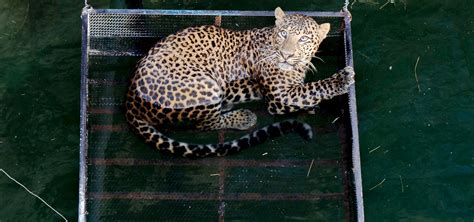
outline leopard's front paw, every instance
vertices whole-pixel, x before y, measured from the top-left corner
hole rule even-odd
[[[355,78],[355,73],[353,67],[349,66],[348,66],[341,70],[342,73],[345,77],[346,83],[349,85],[351,85],[356,82],[355,81],[354,76]]]
[[[342,74],[344,85],[347,90],[351,85],[355,83],[355,78],[354,80],[355,74],[354,69],[350,66],[346,66],[346,67],[338,72],[341,74]]]

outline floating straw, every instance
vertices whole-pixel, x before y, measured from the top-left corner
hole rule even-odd
[[[0,171],[4,173],[9,179],[13,181],[20,186],[25,189],[28,193],[32,195],[41,201],[51,209],[57,214],[61,217],[67,222],[68,220],[60,213],[56,210],[40,197],[39,196],[35,194],[31,191],[25,186],[12,177],[5,171],[2,169],[0,169]]]

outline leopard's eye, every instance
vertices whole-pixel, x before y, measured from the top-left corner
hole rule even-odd
[[[303,36],[298,40],[303,43],[309,41],[309,37],[307,36]]]
[[[284,30],[283,30],[279,32],[279,35],[280,37],[285,39],[287,36],[287,32]]]

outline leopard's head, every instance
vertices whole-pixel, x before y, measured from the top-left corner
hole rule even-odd
[[[272,38],[271,57],[273,63],[277,65],[279,69],[286,71],[294,70],[301,67],[305,68],[311,66],[311,60],[318,50],[320,44],[327,35],[330,29],[330,23],[318,24],[313,18],[299,14],[285,14],[281,8],[277,7],[275,10],[276,21]]]

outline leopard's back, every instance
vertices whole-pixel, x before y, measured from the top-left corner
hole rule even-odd
[[[183,156],[199,156],[226,155],[263,142],[268,139],[295,131],[308,140],[311,136],[311,128],[306,124],[290,120],[274,124],[255,131],[239,139],[221,144],[190,144],[176,141],[163,135],[158,128],[164,124],[187,120],[193,122],[199,130],[212,130],[229,128],[243,130],[255,126],[257,116],[249,110],[231,110],[232,105],[265,98],[265,104],[270,114],[282,114],[303,110],[311,110],[323,99],[328,99],[347,92],[347,88],[353,81],[353,70],[346,69],[325,80],[312,83],[304,83],[305,72],[312,66],[311,60],[329,30],[329,24],[318,25],[312,18],[302,15],[286,15],[278,7],[275,11],[276,19],[275,26],[244,31],[234,31],[212,26],[204,26],[188,28],[168,37],[156,44],[138,64],[127,95],[127,120],[135,131],[145,138],[146,142],[161,151]]]

